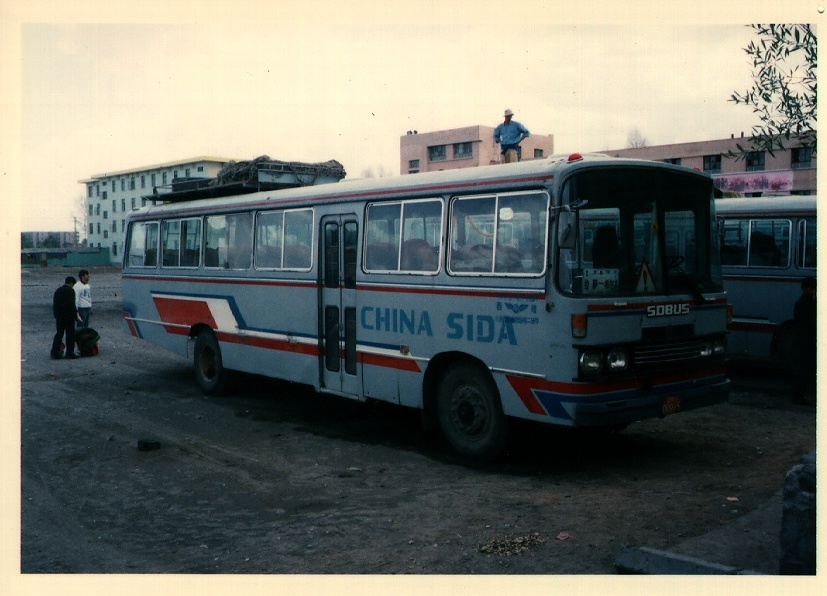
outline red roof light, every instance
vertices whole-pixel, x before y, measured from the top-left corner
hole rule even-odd
[[[583,158],[581,154],[579,153],[572,153],[568,158],[567,162],[572,162],[582,160]]]

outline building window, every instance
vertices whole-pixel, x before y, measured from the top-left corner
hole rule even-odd
[[[544,153],[543,149],[536,149],[535,147],[534,152],[534,158],[537,159],[542,158],[544,157]]]
[[[97,204],[95,207],[95,215],[100,216],[100,204]]]
[[[800,147],[791,149],[791,165],[792,169],[807,168],[811,168],[812,154],[812,147]]]
[[[121,211],[124,212],[126,211],[126,204],[125,199],[121,199]]]
[[[112,209],[113,213],[116,213],[117,211],[116,204],[117,204],[116,200],[112,200]]]
[[[154,173],[152,174],[151,175],[151,186],[154,187],[156,186],[156,174]]]
[[[92,185],[88,185],[88,198],[91,198],[93,195],[93,189]]]
[[[197,171],[199,172],[203,172],[203,166],[198,166]]]
[[[162,175],[162,185],[166,185],[167,183],[167,172],[163,172]]]
[[[133,176],[130,180],[130,190],[135,190],[136,183],[134,178]]]
[[[109,212],[105,211],[103,213],[103,218],[104,220],[108,219],[108,213]]]
[[[664,163],[666,163],[674,165],[681,165],[681,158],[668,158],[663,160]]]
[[[763,171],[765,168],[765,151],[754,151],[748,153],[746,159],[746,167],[747,171]]]
[[[462,143],[457,143],[453,144],[454,159],[464,159],[471,158],[473,153],[473,149],[472,142],[464,142]]]
[[[109,235],[108,230],[104,230],[103,233],[103,238],[107,240]]]
[[[89,214],[90,216],[94,215],[93,211],[93,207],[90,203],[89,208]]]
[[[145,177],[146,179],[145,175],[141,175],[140,180],[140,184],[142,189],[145,188],[145,181],[146,183]]]
[[[107,200],[108,195],[108,191],[104,191],[103,193],[102,200],[105,201]]]
[[[419,158],[414,160],[409,160],[409,169],[418,169],[420,166],[420,162]]]
[[[447,159],[447,145],[439,145],[437,146],[432,146],[428,147],[428,157],[429,161],[443,161]]]
[[[134,210],[136,209],[136,198],[133,197],[131,200],[131,209]]]
[[[716,155],[708,155],[704,156],[703,161],[703,171],[709,173],[721,173],[721,154]]]
[[[126,190],[125,185],[126,187],[126,181],[125,179],[121,179],[121,191],[125,191]]]
[[[100,196],[100,186],[98,185],[96,185],[96,196]]]
[[[186,169],[185,170],[185,177],[189,178],[190,176],[190,169],[188,168]]]

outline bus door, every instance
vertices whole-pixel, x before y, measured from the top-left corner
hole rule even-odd
[[[322,277],[320,303],[320,349],[321,385],[323,389],[355,397],[361,395],[361,377],[357,366],[356,309],[356,279],[358,236],[358,223],[354,215],[328,216],[321,219],[321,239],[319,260]]]

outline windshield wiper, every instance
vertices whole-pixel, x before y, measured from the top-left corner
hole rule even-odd
[[[670,285],[670,290],[672,287],[672,280],[681,282],[680,287],[681,287],[689,291],[698,302],[703,303],[708,301],[701,291],[702,285],[696,277],[685,272],[680,271],[669,275]]]

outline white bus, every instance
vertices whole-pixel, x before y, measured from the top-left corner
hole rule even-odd
[[[514,164],[411,175],[148,206],[130,215],[123,269],[123,319],[133,336],[193,359],[195,375],[205,393],[220,393],[231,370],[255,373],[309,385],[320,391],[358,400],[380,400],[423,410],[426,423],[440,428],[454,450],[471,458],[491,458],[504,447],[511,417],[559,425],[620,428],[636,420],[663,416],[724,401],[730,388],[725,369],[726,298],[722,283],[712,181],[706,174],[666,164],[574,154]],[[690,220],[695,240],[679,255],[668,251],[669,229]],[[587,230],[591,212],[611,224]]]
[[[789,372],[792,357],[793,335],[792,317],[795,303],[801,295],[801,283],[805,277],[815,277],[817,271],[816,196],[773,196],[769,197],[717,199],[716,204],[717,215],[721,220],[721,255],[725,286],[732,309],[732,318],[728,340],[728,354],[733,361],[747,360],[771,363]]]

